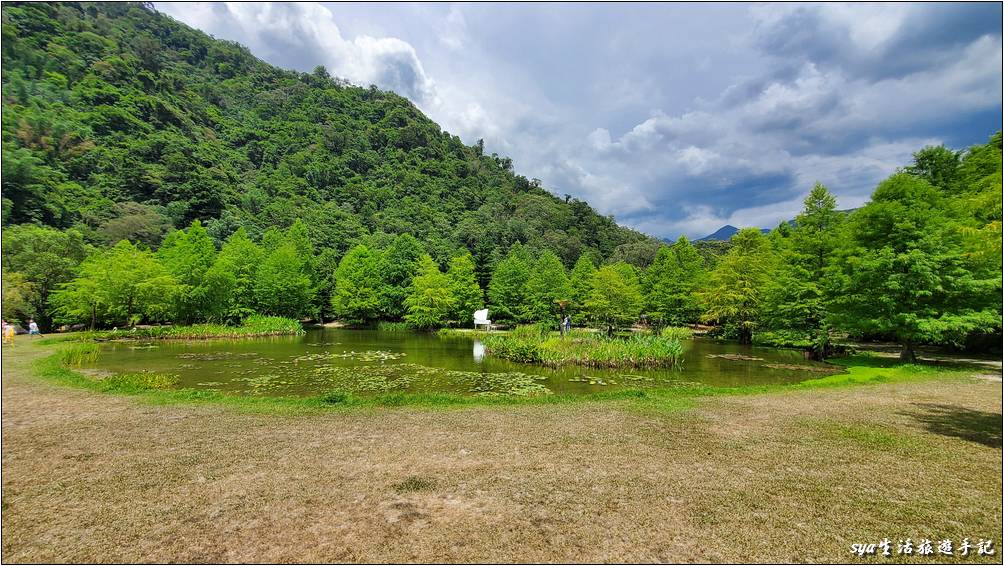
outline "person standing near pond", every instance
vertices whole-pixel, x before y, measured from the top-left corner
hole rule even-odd
[[[570,316],[566,315],[563,321],[562,322],[563,329],[563,333],[567,334],[570,330],[571,326]]]
[[[15,333],[15,329],[11,324],[6,321],[3,321],[3,326],[2,330],[3,336],[3,343],[13,345],[13,341]]]
[[[32,319],[29,319],[29,336],[37,335],[41,336],[38,324]]]

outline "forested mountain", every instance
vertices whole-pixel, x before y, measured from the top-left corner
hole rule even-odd
[[[654,254],[656,242],[599,214],[583,201],[553,196],[537,182],[515,173],[510,158],[483,154],[483,143],[471,147],[438,127],[405,98],[373,87],[361,88],[332,77],[320,66],[310,74],[283,70],[262,62],[237,43],[217,40],[138,3],[5,3],[2,10],[3,62],[3,225],[32,223],[79,230],[90,244],[111,245],[124,238],[155,248],[167,233],[199,219],[218,246],[241,226],[252,239],[259,239],[268,227],[286,228],[301,218],[317,252],[332,248],[339,257],[357,243],[384,248],[396,234],[411,233],[443,267],[458,251],[471,250],[480,273],[486,273],[517,240],[537,250],[551,249],[569,268],[584,251],[602,260],[643,248]]]

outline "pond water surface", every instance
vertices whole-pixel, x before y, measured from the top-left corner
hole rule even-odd
[[[233,340],[154,341],[148,342],[123,341],[104,344],[91,369],[115,373],[146,371],[177,375],[179,387],[258,395],[307,396],[336,391],[365,395],[396,391],[415,392],[447,392],[478,395],[515,394],[519,395],[588,393],[623,388],[677,387],[697,383],[723,387],[791,383],[822,376],[835,367],[806,361],[800,351],[745,346],[699,338],[685,341],[681,369],[645,370],[630,369],[608,370],[571,366],[556,369],[516,363],[485,356],[480,342],[471,337],[440,337],[435,334],[325,328],[308,330],[304,335]]]

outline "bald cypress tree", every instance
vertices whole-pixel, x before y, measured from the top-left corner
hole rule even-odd
[[[700,294],[704,308],[703,320],[722,325],[735,332],[742,343],[750,343],[755,330],[761,322],[765,292],[774,264],[774,256],[768,240],[757,228],[744,228],[731,238],[732,247],[720,260],[710,275],[707,287]]]
[[[532,259],[529,253],[521,243],[516,242],[511,247],[506,257],[498,263],[492,277],[489,289],[489,299],[492,316],[495,320],[511,322],[528,322],[529,305],[527,291],[527,283],[531,274],[531,265]]]
[[[685,236],[681,236],[672,246],[664,246],[659,249],[655,259],[646,272],[643,281],[645,292],[645,308],[650,320],[659,325],[678,325],[698,322],[701,312],[700,304],[697,293],[707,276],[704,266],[704,261]]]
[[[773,275],[765,297],[764,320],[769,329],[787,332],[789,341],[809,343],[816,358],[825,357],[829,350],[829,330],[827,322],[829,317],[828,299],[825,293],[829,268],[833,265],[835,252],[842,238],[841,229],[846,215],[836,210],[836,198],[821,184],[817,183],[804,201],[804,209],[795,219],[794,225],[772,235],[778,249],[778,269]]]

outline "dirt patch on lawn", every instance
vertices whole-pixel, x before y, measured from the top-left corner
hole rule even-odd
[[[302,416],[249,415],[221,406],[152,406],[134,398],[67,389],[30,377],[27,360],[49,350],[20,346],[3,354],[3,549],[5,562],[341,562],[501,562],[850,561],[850,543],[877,541],[884,537],[1001,539],[1000,384],[965,378],[762,395],[701,399],[696,407],[663,413],[633,410],[626,401],[546,406],[481,407],[445,410],[381,409]],[[934,413],[925,404],[953,406],[948,430],[921,417]]]

